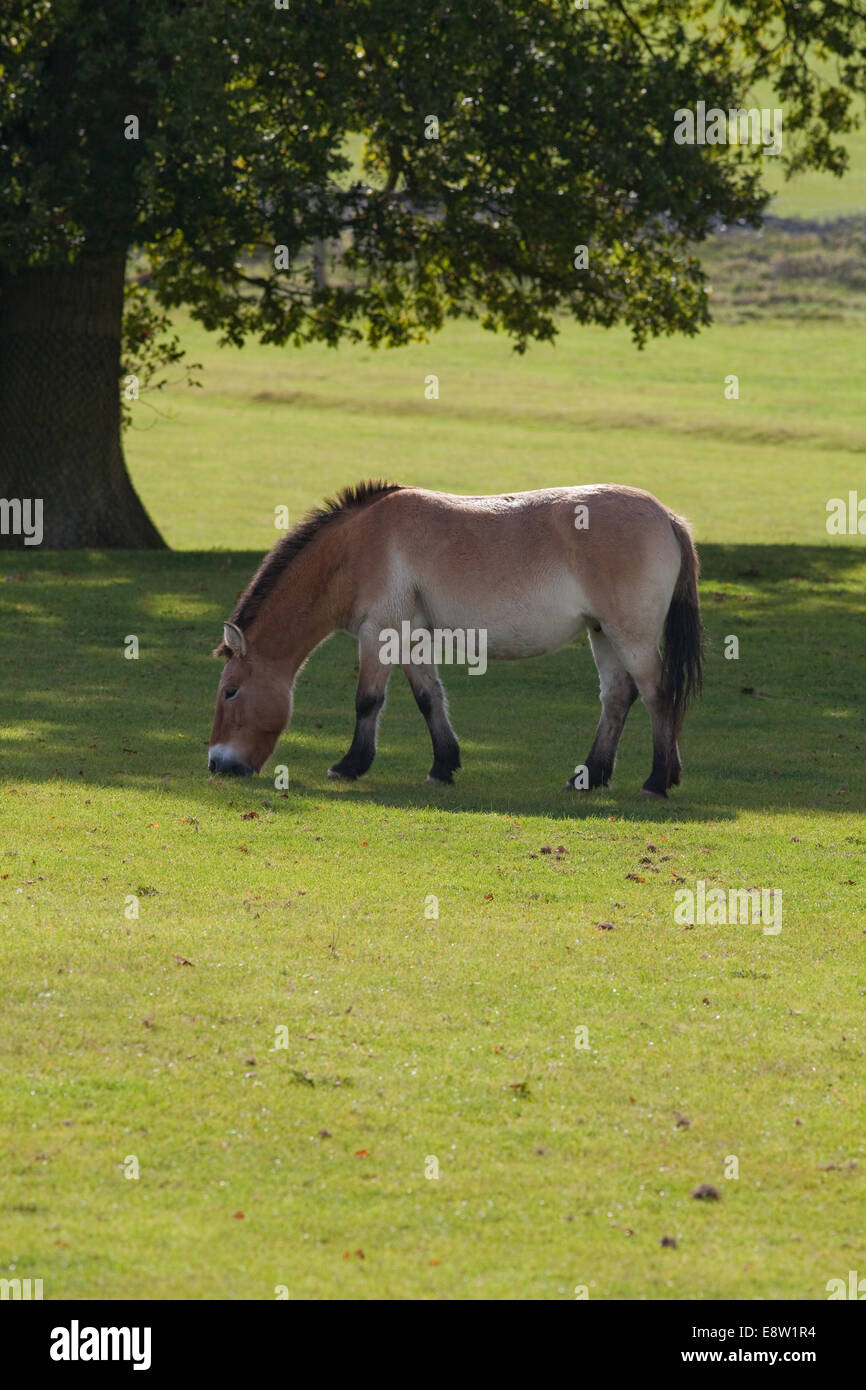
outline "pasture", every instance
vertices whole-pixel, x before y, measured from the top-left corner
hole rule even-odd
[[[156,415],[142,401],[126,443],[132,474],[173,553],[8,554],[0,562],[3,633],[0,847],[2,1122],[10,1137],[0,1188],[0,1273],[43,1278],[46,1298],[272,1299],[280,1286],[293,1298],[571,1298],[581,1284],[593,1299],[826,1298],[826,1280],[866,1266],[862,1111],[866,827],[864,538],[827,536],[825,501],[866,485],[862,420],[863,323],[853,318],[784,320],[763,315],[635,351],[625,333],[565,327],[557,348],[535,348],[523,359],[470,323],[405,351],[224,349],[185,319],[181,337],[203,369],[201,392],[167,391]],[[277,749],[291,783],[208,781],[206,753],[219,667],[210,655],[237,593],[275,537],[274,507],[288,505],[293,520],[339,486],[373,474],[466,493],[610,480],[645,487],[692,520],[703,563],[707,693],[685,720],[683,785],[661,804],[637,796],[650,764],[649,722],[641,704],[631,711],[612,787],[582,799],[559,789],[588,749],[598,715],[596,674],[586,644],[534,662],[443,673],[465,761],[454,788],[428,787],[429,737],[402,678],[394,677],[372,772],[351,787],[324,778],[351,738],[355,647],[339,635],[315,654],[298,683],[294,724]],[[678,924],[674,893],[697,884],[783,891],[783,926]],[[728,374],[740,376],[740,400],[723,398]],[[439,376],[440,400],[424,400],[427,374]],[[127,635],[139,637],[139,660],[124,659]],[[713,1184],[719,1200],[693,1199],[699,1184]],[[739,660],[723,656],[730,634],[739,637]]]

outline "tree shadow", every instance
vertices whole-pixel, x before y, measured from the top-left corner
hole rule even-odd
[[[430,758],[428,735],[399,671],[392,680],[377,759],[366,780],[345,788],[325,781],[325,770],[348,746],[353,722],[355,646],[340,634],[316,653],[299,680],[293,728],[279,745],[268,776],[230,785],[233,795],[251,799],[273,791],[273,762],[289,768],[290,798],[274,798],[274,812],[297,798],[349,798],[380,806],[539,815],[566,820],[610,815],[640,821],[732,818],[743,809],[848,811],[866,806],[863,620],[866,606],[866,546],[720,545],[701,545],[703,610],[707,632],[705,697],[688,715],[682,746],[686,765],[682,787],[660,804],[637,795],[650,766],[649,723],[640,704],[631,712],[612,788],[588,795],[565,793],[560,786],[588,752],[598,715],[597,676],[585,641],[550,656],[518,663],[491,663],[484,678],[457,667],[443,670],[465,767],[453,789],[424,784]],[[0,749],[0,778],[8,785],[55,780],[102,786],[160,786],[189,802],[209,795],[206,754],[220,665],[209,655],[221,635],[221,624],[261,557],[254,552],[96,553],[15,553],[4,553],[0,566],[0,605],[5,640],[0,685],[4,715]],[[138,638],[138,659],[125,657],[131,637]]]

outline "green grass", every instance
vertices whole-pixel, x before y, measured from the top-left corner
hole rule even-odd
[[[219,352],[196,325],[183,326],[191,357],[204,363],[202,391],[176,390],[155,402],[168,419],[156,417],[147,401],[140,401],[126,450],[143,497],[172,546],[268,548],[275,540],[274,507],[286,504],[293,519],[347,481],[382,473],[402,482],[460,491],[496,492],[558,484],[615,480],[649,488],[696,521],[700,539],[722,542],[826,542],[826,500],[845,494],[863,478],[862,380],[864,355],[862,321],[798,322],[763,319],[749,326],[722,324],[692,340],[661,340],[636,353],[627,332],[565,326],[556,347],[537,347],[520,360],[504,339],[485,334],[472,324],[453,325],[431,342],[398,351],[315,347],[300,351],[253,345]],[[431,372],[439,377],[440,400],[425,400],[424,381]],[[739,400],[725,400],[725,378],[739,376]]]
[[[464,324],[407,351],[221,349],[187,318],[178,321],[192,359],[204,362],[202,392],[175,389],[137,405],[126,448],[136,483],[175,554],[1,554],[0,892],[0,1121],[6,1138],[0,1184],[0,1277],[42,1277],[46,1298],[272,1298],[280,1285],[294,1298],[572,1298],[578,1284],[600,1299],[826,1298],[826,1281],[866,1267],[863,1227],[864,803],[864,538],[828,539],[825,501],[864,488],[862,234],[859,225],[719,236],[706,248],[718,325],[695,340],[655,342],[639,355],[624,333],[566,327],[557,345],[516,358],[508,343]],[[580,800],[559,787],[588,748],[597,715],[596,675],[584,644],[539,661],[491,667],[483,681],[445,673],[466,765],[453,789],[426,786],[428,738],[404,682],[393,681],[376,763],[363,783],[339,788],[323,776],[350,739],[355,650],[335,636],[301,674],[292,729],[277,749],[292,778],[285,794],[266,777],[236,785],[208,781],[204,765],[219,667],[209,655],[237,592],[275,536],[274,507],[288,505],[293,519],[344,483],[375,474],[457,491],[496,491],[611,479],[647,487],[692,518],[704,565],[702,592],[708,637],[706,697],[686,721],[684,785],[661,807],[635,794],[649,769],[649,726],[642,706],[632,712],[612,788]],[[760,924],[685,928],[674,919],[676,889],[697,883],[783,890],[782,932],[765,936]],[[780,191],[771,212],[831,219],[862,211],[866,142],[858,131],[851,177],[805,176]],[[427,374],[440,376],[440,400],[423,399]],[[123,659],[126,635],[140,637],[140,660]],[[698,1184],[715,1184],[719,1202],[693,1200]],[[728,374],[740,376],[740,400],[723,398]],[[740,637],[739,661],[722,656],[729,633]]]
[[[841,179],[829,172],[805,171],[787,181],[775,169],[767,172],[765,186],[773,194],[767,210],[772,215],[787,218],[803,218],[827,221],[840,217],[860,215],[866,202],[866,129],[862,128],[840,142],[847,146],[852,162],[850,169]]]
[[[178,554],[4,555],[0,853],[2,1113],[8,1152],[0,1182],[0,1274],[43,1277],[46,1297],[269,1298],[283,1284],[294,1298],[571,1298],[580,1283],[596,1298],[824,1298],[826,1281],[863,1265],[864,1144],[858,1109],[863,1060],[864,579],[863,540],[829,541],[824,502],[863,480],[856,326],[760,322],[634,353],[623,335],[568,329],[559,348],[516,361],[502,343],[465,326],[405,353],[221,351],[187,328],[193,354],[205,359],[205,391],[170,396],[170,419],[129,438],[134,477]],[[209,782],[204,765],[219,666],[208,655],[236,593],[273,537],[273,506],[287,502],[294,516],[341,483],[375,472],[462,491],[614,478],[647,486],[693,517],[703,559],[708,661],[706,698],[686,723],[684,785],[660,808],[636,796],[651,760],[645,711],[632,712],[612,789],[582,800],[559,786],[587,750],[598,711],[594,669],[586,649],[446,679],[466,764],[454,789],[429,788],[427,734],[404,685],[393,682],[377,762],[362,784],[337,788],[323,774],[351,735],[354,647],[339,636],[317,653],[300,679],[294,725],[277,752],[292,778],[285,795],[267,777],[240,784]],[[675,890],[703,878],[712,885],[782,889],[783,931],[770,937],[756,924],[686,929],[674,920]],[[723,401],[725,372],[740,371],[741,400]],[[440,373],[441,400],[423,401],[426,372]],[[706,1181],[721,1189],[718,1203],[690,1197]],[[729,633],[740,636],[740,661],[721,655]],[[140,660],[123,659],[124,638],[139,635]],[[589,1028],[589,1049],[575,1049],[577,1027]]]
[[[861,214],[866,204],[866,108],[862,97],[853,100],[852,114],[859,122],[858,127],[842,136],[834,136],[831,144],[843,146],[848,153],[849,167],[842,176],[812,170],[804,171],[787,180],[777,156],[762,157],[762,179],[764,186],[772,196],[768,211],[774,215],[787,218],[806,218],[821,221]],[[759,83],[747,104],[772,109],[781,106],[783,111],[783,138],[786,152],[790,150],[791,132],[786,128],[787,110],[773,93],[769,83]],[[823,69],[825,78],[835,83],[839,80],[835,64],[828,64]],[[810,65],[821,70],[822,65],[813,61]]]
[[[866,220],[851,218],[818,225],[794,222],[782,224],[767,222],[760,230],[734,227],[714,236],[700,252],[712,289],[712,314],[717,323],[739,323],[759,318],[798,320],[798,328],[810,319],[858,321],[861,328],[866,311]]]

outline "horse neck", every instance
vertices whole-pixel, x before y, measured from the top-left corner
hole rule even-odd
[[[351,565],[346,563],[345,549],[340,546],[340,531],[345,544],[345,527],[335,527],[318,538],[310,548],[301,552],[288,567],[257,615],[250,632],[261,655],[279,665],[292,682],[312,651],[337,628],[346,623],[355,589]]]

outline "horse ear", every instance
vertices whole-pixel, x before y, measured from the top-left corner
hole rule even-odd
[[[224,640],[226,645],[234,655],[243,656],[246,654],[246,645],[243,632],[234,623],[226,622],[224,625]]]

